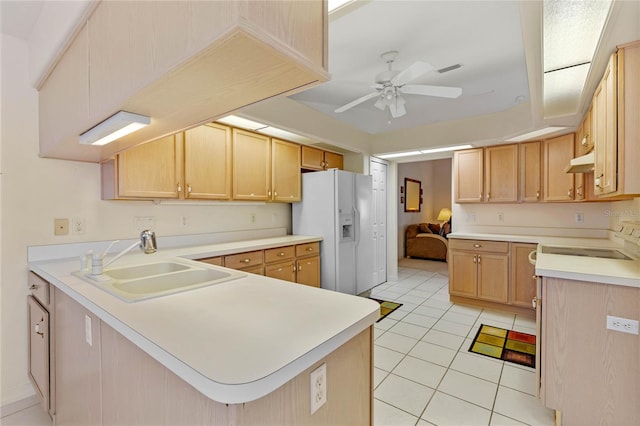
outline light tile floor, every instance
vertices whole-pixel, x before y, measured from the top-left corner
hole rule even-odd
[[[541,406],[535,395],[535,374],[533,369],[495,360],[468,352],[468,348],[481,323],[535,334],[535,322],[533,318],[468,306],[450,304],[445,263],[424,261],[430,271],[399,267],[399,281],[386,283],[372,289],[372,295],[379,298],[401,302],[403,306],[375,325],[374,426],[479,425],[554,425],[553,412]],[[40,406],[36,405],[2,418],[0,422],[3,426],[51,426],[51,421]]]
[[[487,324],[532,334],[536,333],[535,318],[471,306],[453,304],[449,302],[447,273],[441,264],[424,262],[428,270],[399,267],[399,281],[385,283],[371,290],[372,297],[404,303],[400,308],[375,325],[374,380],[374,426],[433,425],[554,425],[554,412],[542,406],[536,397],[534,369],[493,359],[467,351],[481,324]]]

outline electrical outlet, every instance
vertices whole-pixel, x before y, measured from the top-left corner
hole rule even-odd
[[[139,232],[145,229],[155,230],[155,216],[134,216],[134,231]]]
[[[326,403],[327,399],[326,362],[310,373],[310,414],[312,415],[321,407]]]
[[[84,234],[85,232],[85,223],[84,218],[79,218],[77,217],[72,219],[71,224],[72,233],[75,234]]]
[[[58,219],[54,219],[54,235],[58,236],[63,235],[68,235],[69,231],[69,220],[66,218],[60,218]]]
[[[251,213],[251,223],[255,223],[256,219],[256,215],[255,213]]]
[[[498,212],[498,220],[502,222],[503,220],[504,222],[504,213],[502,212]]]
[[[576,212],[575,215],[575,222],[576,224],[583,223],[584,221],[584,214],[581,212]]]
[[[639,333],[639,321],[635,320],[618,317],[612,316],[607,316],[607,329],[618,331],[626,333],[638,335]]]
[[[91,318],[87,315],[85,315],[85,337],[86,343],[90,346],[92,346],[92,322]]]
[[[181,215],[181,224],[183,227],[187,227],[189,224],[189,220],[188,216],[183,215],[182,217]]]

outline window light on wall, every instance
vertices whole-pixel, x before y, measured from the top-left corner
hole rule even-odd
[[[612,0],[585,0],[579,1],[557,0],[544,0],[543,5],[543,46],[544,90],[544,117],[560,116],[576,113],[593,58],[612,4]]]

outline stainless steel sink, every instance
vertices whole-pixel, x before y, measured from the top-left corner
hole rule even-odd
[[[625,260],[634,260],[618,250],[606,248],[595,248],[573,247],[549,246],[543,245],[541,248],[541,253],[548,254],[564,255],[571,256],[592,257]]]
[[[126,302],[134,302],[168,295],[213,285],[240,278],[245,277],[245,273],[212,265],[200,266],[197,262],[187,261],[163,261],[107,270],[101,275],[92,275],[84,271],[78,271],[72,274],[77,276],[118,298]]]

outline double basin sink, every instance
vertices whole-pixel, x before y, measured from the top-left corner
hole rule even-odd
[[[201,266],[196,262],[176,260],[172,259],[126,267],[107,269],[100,275],[93,275],[85,271],[78,271],[73,274],[77,276],[126,302],[135,302],[217,284],[231,280],[246,277],[245,273],[209,265]]]

